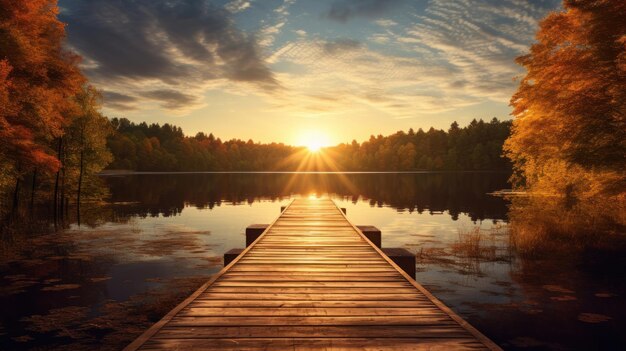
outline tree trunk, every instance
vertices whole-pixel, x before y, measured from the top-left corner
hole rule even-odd
[[[79,226],[80,224],[80,204],[82,185],[83,176],[84,168],[84,156],[85,142],[84,133],[85,127],[84,124],[81,130],[81,145],[80,152],[79,173],[78,182],[77,195],[76,206],[77,220]]]
[[[56,174],[53,199],[53,215],[54,219],[55,227],[56,228],[58,216],[58,202],[59,184],[59,180],[61,168],[60,167]],[[62,137],[60,137],[58,143],[58,151],[57,158],[60,162],[61,159],[62,147]]]
[[[67,199],[65,191],[66,179],[65,180],[66,175],[64,166],[61,167],[61,171],[60,198],[61,201],[60,206],[60,213],[59,211],[60,218],[64,221],[66,216],[65,215],[67,211]],[[65,153],[65,151],[64,150],[62,153],[63,157]],[[61,164],[63,165],[64,163],[62,160]]]
[[[76,208],[77,213],[77,217],[79,225],[80,225],[80,203],[81,197],[82,183],[84,168],[84,151],[81,147],[80,158],[79,176],[78,178],[77,199],[76,203],[77,209]]]
[[[61,174],[60,193],[60,204],[59,213],[62,218],[64,212],[65,206],[65,173],[63,170]]]
[[[32,183],[31,192],[30,211],[32,215],[34,208],[34,202],[36,189],[37,173],[37,168],[35,168],[33,172]]]
[[[12,215],[17,215],[19,207],[19,190],[21,181],[19,175],[16,179],[14,192],[13,197]]]

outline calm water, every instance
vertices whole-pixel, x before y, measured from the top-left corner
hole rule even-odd
[[[193,291],[212,274],[221,269],[223,252],[245,245],[244,227],[253,223],[270,223],[279,213],[279,208],[297,196],[329,196],[347,209],[347,215],[354,223],[375,225],[383,231],[383,247],[404,247],[416,253],[418,263],[416,280],[504,348],[526,350],[552,349],[617,350],[626,348],[624,252],[618,252],[616,261],[603,253],[575,250],[524,255],[510,232],[514,224],[518,232],[537,223],[511,223],[511,211],[518,211],[508,200],[487,194],[508,187],[506,175],[486,173],[426,174],[171,174],[132,175],[103,178],[111,194],[109,204],[89,207],[82,216],[80,226],[75,219],[59,233],[34,236],[19,235],[3,238],[0,265],[0,305],[3,309],[0,323],[0,350],[33,349],[120,349]],[[575,246],[564,240],[558,247]],[[542,209],[532,209],[532,213],[541,214]]]

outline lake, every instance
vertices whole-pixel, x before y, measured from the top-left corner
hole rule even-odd
[[[110,195],[106,204],[86,204],[79,220],[71,215],[60,231],[34,235],[19,234],[3,235],[0,264],[1,350],[30,349],[121,349],[222,268],[222,254],[230,249],[245,247],[245,228],[252,223],[270,223],[291,199],[301,196],[328,196],[347,209],[347,217],[355,224],[375,225],[382,231],[382,247],[404,247],[417,254],[417,281],[503,348],[514,350],[564,349],[605,350],[626,349],[626,280],[623,241],[607,244],[603,237],[624,237],[622,226],[587,220],[588,229],[576,221],[590,211],[576,205],[564,207],[554,199],[505,198],[490,193],[510,187],[505,173],[297,174],[285,173],[239,174],[138,174],[101,177]],[[595,233],[590,240],[573,240],[563,233],[551,235],[554,226]]]

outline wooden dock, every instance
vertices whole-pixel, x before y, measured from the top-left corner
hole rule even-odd
[[[188,298],[128,346],[125,350],[499,350],[498,346],[458,316],[405,273],[366,238],[331,200],[301,198],[293,201],[253,244]]]

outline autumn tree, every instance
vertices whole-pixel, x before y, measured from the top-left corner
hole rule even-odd
[[[79,57],[63,49],[62,43],[65,36],[64,25],[57,19],[58,9],[56,0],[34,0],[24,1],[0,0],[0,158],[2,165],[0,172],[5,179],[11,177],[15,179],[15,202],[17,202],[20,182],[23,175],[28,172],[56,172],[60,166],[59,160],[49,146],[52,141],[62,136],[71,116],[75,115],[77,106],[72,97],[79,92],[85,80],[77,66]]]
[[[543,20],[529,54],[519,57],[516,61],[528,70],[511,102],[515,118],[512,135],[505,144],[506,153],[514,162],[517,182],[537,191],[584,196],[591,196],[602,193],[615,194],[624,191],[626,162],[626,19],[626,2],[610,0],[587,1],[575,0],[565,0],[564,11],[552,13]]]
[[[76,207],[79,212],[82,192],[86,179],[90,180],[89,185],[98,180],[92,178],[111,162],[112,156],[107,147],[107,138],[113,131],[109,120],[99,112],[101,95],[91,86],[85,86],[75,99],[79,107],[79,114],[74,117],[71,125],[67,128],[65,136],[67,146],[65,166],[67,169],[70,186],[76,190]]]

